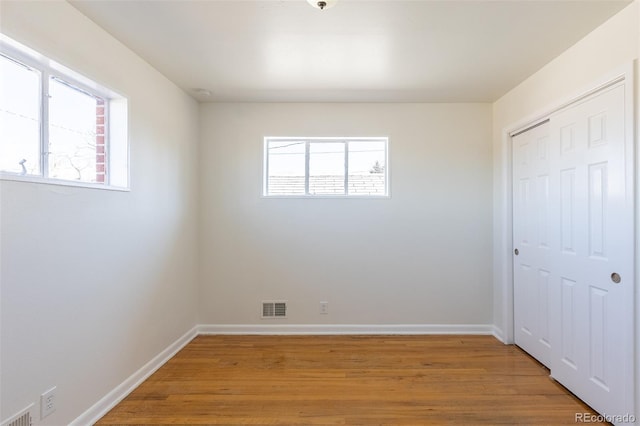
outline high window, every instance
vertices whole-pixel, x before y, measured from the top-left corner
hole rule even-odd
[[[128,187],[127,112],[126,99],[0,34],[0,176],[4,179],[35,181],[64,184],[77,184],[100,187]]]
[[[384,197],[389,195],[388,168],[388,139],[380,137],[372,138],[310,138],[266,137],[264,145],[264,174],[263,191],[265,196],[325,196]]]

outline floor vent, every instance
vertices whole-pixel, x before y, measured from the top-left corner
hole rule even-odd
[[[31,411],[35,405],[32,404],[20,412],[3,422],[2,422],[1,426],[32,426],[32,415]]]
[[[286,312],[287,310],[286,301],[262,301],[262,318],[286,318]]]

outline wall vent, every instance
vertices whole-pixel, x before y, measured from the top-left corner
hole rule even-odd
[[[286,318],[287,306],[285,301],[262,301],[262,319],[271,318]]]
[[[32,426],[32,421],[33,417],[32,414],[32,410],[35,404],[31,404],[21,411],[10,418],[1,423],[1,426]]]

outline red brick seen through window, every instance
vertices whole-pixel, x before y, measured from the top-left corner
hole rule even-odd
[[[105,168],[106,164],[105,145],[105,113],[104,100],[98,98],[96,109],[96,182],[103,183],[105,182]]]

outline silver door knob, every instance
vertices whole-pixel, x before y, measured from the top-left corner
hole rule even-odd
[[[611,280],[616,284],[621,282],[621,277],[617,272],[616,274],[615,272],[611,274]]]
[[[514,251],[514,253],[516,256],[519,255],[519,250],[516,248]]]

